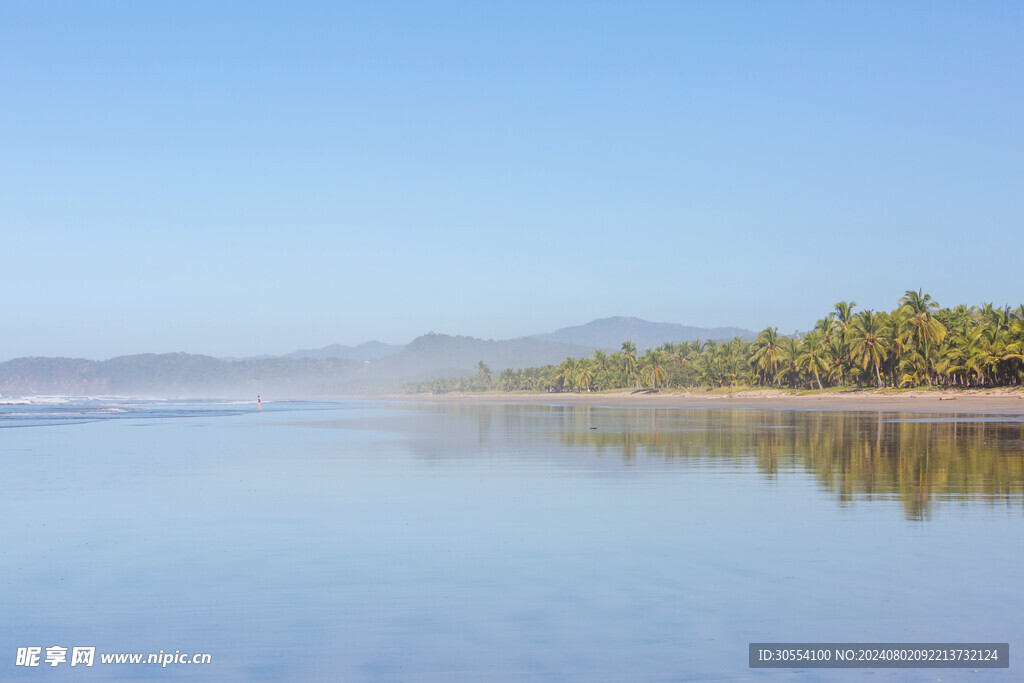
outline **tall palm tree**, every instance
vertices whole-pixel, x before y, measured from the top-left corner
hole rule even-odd
[[[577,392],[580,391],[590,391],[594,376],[590,363],[587,359],[581,359],[578,364],[575,372],[573,376],[573,384]]]
[[[968,373],[970,369],[967,365],[968,357],[967,351],[968,339],[968,334],[955,329],[944,341],[940,350],[939,357],[935,365],[935,371],[946,378],[950,384],[964,386],[968,381]]]
[[[637,346],[631,341],[627,340],[621,344],[621,351],[623,362],[623,369],[626,374],[629,381],[636,380],[636,388],[639,389],[639,377],[637,373]]]
[[[489,387],[491,382],[491,371],[484,361],[480,360],[477,367],[477,380],[482,383],[485,388]]]
[[[836,313],[834,311],[829,313],[823,318],[818,320],[813,329],[821,331],[826,340],[826,344],[836,332]]]
[[[837,340],[834,346],[836,355],[835,364],[841,384],[846,384],[850,368],[853,366],[853,362],[848,341],[848,330],[853,321],[853,313],[856,303],[852,301],[841,301],[834,304],[835,321],[833,331]]]
[[[898,382],[900,364],[905,356],[913,351],[910,339],[906,330],[906,322],[910,315],[902,308],[898,308],[887,315],[888,323],[883,329],[884,346],[889,352],[883,366],[883,377],[889,376],[892,386],[896,386]]]
[[[557,368],[556,374],[554,376],[555,388],[564,391],[573,391],[575,388],[576,375],[579,367],[579,361],[572,357],[567,357]]]
[[[841,301],[834,305],[835,318],[838,325],[843,332],[852,323],[854,315],[853,310],[856,306],[856,302],[850,301],[847,302]]]
[[[907,337],[911,345],[922,358],[925,370],[924,377],[927,383],[931,385],[931,367],[934,363],[933,350],[945,338],[946,330],[942,323],[934,317],[933,312],[940,306],[929,294],[924,294],[920,291],[907,290],[904,297],[900,299],[901,308],[905,314],[902,331]]]
[[[507,368],[499,374],[498,383],[500,388],[504,391],[512,391],[518,388],[517,383],[517,373],[510,368]]]
[[[885,320],[884,315],[877,315],[871,310],[866,310],[857,315],[850,326],[849,338],[852,358],[865,370],[873,363],[876,373],[877,384],[880,389],[883,385],[880,368],[888,353],[885,342],[884,334]]]
[[[648,350],[641,362],[641,376],[644,382],[650,383],[650,389],[656,389],[665,384],[665,375],[664,356],[663,352],[656,350]]]
[[[1008,344],[1006,350],[1006,359],[1008,363],[1008,370],[1014,383],[1019,383],[1024,377],[1024,305],[1013,311],[1008,334]]]
[[[784,337],[780,340],[781,352],[781,357],[778,375],[779,382],[796,388],[801,383],[801,373],[799,361],[800,353],[800,343],[796,338],[790,337]]]
[[[824,389],[820,375],[828,370],[830,363],[830,356],[829,347],[824,334],[821,330],[813,330],[804,337],[800,346],[800,353],[797,360],[800,369],[812,373],[819,389]]]
[[[598,390],[611,388],[611,364],[606,352],[598,348],[594,353],[592,357],[592,364],[594,375],[594,384]]]
[[[777,329],[769,327],[761,331],[754,343],[755,350],[751,358],[751,364],[760,371],[763,382],[767,384],[775,381],[782,355],[782,349],[780,345]]]

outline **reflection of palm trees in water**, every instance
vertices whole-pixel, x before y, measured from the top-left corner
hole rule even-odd
[[[427,439],[433,450],[421,453],[427,457],[477,456],[483,449],[515,447],[517,453],[559,453],[542,447],[550,440],[562,447],[616,456],[628,463],[642,465],[645,458],[709,468],[755,469],[769,480],[783,482],[786,477],[809,474],[843,506],[900,501],[907,519],[926,520],[941,501],[974,502],[1012,507],[1024,511],[1024,421],[1011,415],[1004,419],[871,412],[604,408],[591,406],[492,405],[454,404],[435,409],[445,413],[445,440]],[[414,432],[418,427],[405,415],[402,425]],[[423,421],[423,429],[434,429],[436,416]]]
[[[559,433],[562,445],[618,451],[625,460],[634,461],[639,454],[670,459],[699,459],[710,466],[754,463],[759,470],[775,479],[788,473],[809,472],[845,506],[872,500],[901,500],[908,519],[927,520],[936,500],[977,500],[1023,507],[1024,499],[1024,421],[978,421],[967,418],[939,418],[935,421],[904,421],[895,413],[763,411],[711,411],[625,410],[593,417],[583,412],[573,421],[572,412],[591,408],[563,407],[564,429]],[[604,425],[596,431],[583,425],[595,421]],[[610,417],[626,415],[609,424]]]

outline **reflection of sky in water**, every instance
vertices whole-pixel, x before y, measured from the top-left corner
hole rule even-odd
[[[6,471],[0,487],[0,581],[5,585],[0,650],[11,654],[0,678],[43,676],[12,667],[14,649],[26,645],[95,645],[102,651],[211,651],[213,667],[98,667],[65,675],[84,680],[189,677],[199,680],[524,680],[696,680],[792,677],[791,671],[747,670],[748,641],[1007,641],[1020,648],[1018,621],[1024,598],[1015,576],[1022,559],[1021,424],[893,423],[887,414],[635,410],[528,406],[391,407],[363,403],[223,408],[223,412],[5,430],[0,452]],[[959,680],[964,671],[874,671],[871,680]],[[815,670],[799,674],[807,680],[848,680],[850,672]],[[1013,681],[1012,669],[984,674]]]

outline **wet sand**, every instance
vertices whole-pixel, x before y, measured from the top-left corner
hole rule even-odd
[[[742,391],[729,394],[697,392],[692,393],[678,392],[641,393],[625,392],[599,393],[547,393],[505,392],[395,395],[392,400],[434,403],[530,403],[535,404],[628,407],[699,408],[739,408],[743,409],[880,411],[956,414],[979,414],[1024,415],[1024,391],[1013,389],[1000,389],[989,391],[928,391],[890,392],[870,390],[801,394],[772,390]]]

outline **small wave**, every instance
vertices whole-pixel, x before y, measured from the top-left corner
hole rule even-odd
[[[84,397],[56,396],[47,396],[35,395],[33,396],[0,397],[0,405],[60,405],[74,402],[84,400]]]

